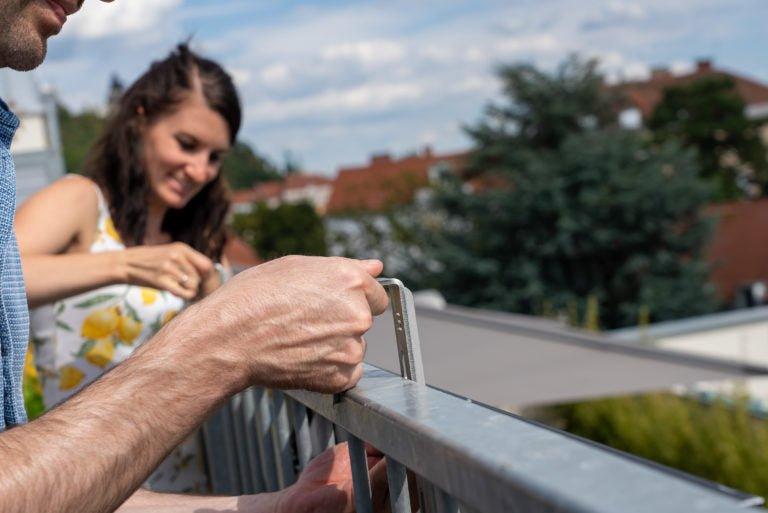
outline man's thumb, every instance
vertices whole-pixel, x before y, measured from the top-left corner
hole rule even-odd
[[[383,269],[383,264],[380,260],[374,259],[368,260],[360,260],[358,261],[365,271],[369,273],[373,277],[377,277],[382,273]]]

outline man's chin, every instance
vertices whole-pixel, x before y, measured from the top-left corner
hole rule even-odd
[[[6,66],[17,71],[29,71],[34,69],[41,65],[45,59],[46,53],[45,44],[38,51],[34,51],[30,48],[26,48],[24,52],[13,52],[5,61],[5,66]]]
[[[0,38],[0,66],[10,68],[19,71],[29,71],[39,66],[44,61],[47,51],[47,36],[40,34],[36,27],[26,27],[22,26],[16,26],[17,30],[10,31],[4,38]]]

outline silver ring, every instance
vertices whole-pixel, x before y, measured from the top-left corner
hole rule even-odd
[[[180,279],[180,283],[181,285],[185,285],[189,280],[189,275],[185,274],[183,274]]]

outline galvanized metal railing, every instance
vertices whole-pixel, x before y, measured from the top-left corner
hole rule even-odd
[[[338,442],[348,441],[355,486],[357,512],[372,511],[364,444],[368,442],[386,455],[390,497],[393,513],[421,510],[427,513],[520,512],[628,513],[737,512],[763,501],[597,445],[429,386],[366,364],[363,380],[351,391],[335,396],[299,391],[284,392],[250,389],[231,400],[204,425],[204,433],[209,475],[214,493],[235,494],[275,491],[292,484],[311,458]],[[387,286],[395,309],[396,335],[403,373],[418,378],[421,371],[406,333],[416,329],[406,290],[396,282]],[[420,505],[410,504],[408,470],[415,474]]]

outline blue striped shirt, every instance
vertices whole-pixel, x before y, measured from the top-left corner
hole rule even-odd
[[[19,120],[8,108],[4,102],[0,99],[0,430],[27,422],[22,390],[22,376],[28,340],[29,324],[28,310],[23,277],[18,248],[13,226],[14,215],[16,206],[16,191],[15,168],[10,151],[11,142],[19,124]]]

